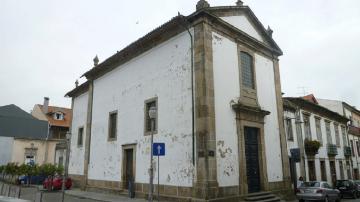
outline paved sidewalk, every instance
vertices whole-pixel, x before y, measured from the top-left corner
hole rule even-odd
[[[139,198],[132,198],[132,199],[128,197],[120,195],[106,193],[106,194],[94,192],[80,191],[82,190],[73,189],[75,190],[66,190],[66,195],[68,195],[83,199],[90,199],[99,201],[110,202],[146,202],[147,200]]]

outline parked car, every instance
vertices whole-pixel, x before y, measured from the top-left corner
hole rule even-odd
[[[43,183],[43,187],[44,189],[53,190],[58,190],[62,189],[62,176],[56,176],[52,179],[52,181],[50,177],[46,178]],[[65,187],[66,189],[70,189],[72,186],[72,180],[71,178],[67,178],[65,182]]]
[[[345,196],[351,197],[355,199],[359,197],[360,195],[360,186],[352,180],[337,180],[336,183],[336,187],[341,193],[341,197],[347,197]]]
[[[30,176],[32,177],[27,176],[23,175],[25,176],[19,176],[18,181],[19,184],[28,184],[28,181],[30,177],[30,182],[29,184],[34,184],[36,185],[43,184],[43,182],[46,178],[46,176],[40,175],[34,176]]]
[[[313,200],[322,201],[339,201],[341,200],[340,191],[336,189],[331,188],[329,184],[327,182],[319,181],[312,181],[308,182],[304,182],[298,189],[297,187],[297,193],[296,195],[299,202],[309,201]]]

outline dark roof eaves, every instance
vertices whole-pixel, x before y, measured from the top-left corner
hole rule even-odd
[[[88,79],[87,81],[77,87],[66,93],[64,97],[75,97],[80,95],[86,92],[87,92],[89,86],[89,82],[90,82]]]
[[[203,14],[211,17],[219,22],[223,25],[235,32],[240,34],[253,43],[262,47],[269,50],[275,54],[279,56],[283,54],[281,50],[277,45],[272,38],[267,35],[267,39],[273,42],[274,47],[270,47],[262,43],[256,39],[250,36],[244,32],[233,26],[216,16],[215,16],[207,11],[213,9],[225,8],[226,7],[209,7],[197,11],[193,13],[186,17],[181,15],[175,17],[132,43],[120,51],[111,56],[97,66],[84,73],[82,76],[84,76],[89,80],[94,80],[100,77],[110,71],[114,69],[125,62],[128,61],[149,50],[158,44],[142,46],[146,43],[149,43],[149,41],[152,41],[152,36],[154,39],[158,35],[162,35],[167,29],[176,27],[182,31],[186,29],[183,24],[185,19],[192,23],[198,16]],[[263,32],[265,31],[263,26],[258,20],[249,7],[245,6],[240,6],[232,7],[227,8],[244,8],[248,10],[250,14],[254,17],[261,27]],[[71,91],[65,95],[71,96]],[[133,49],[143,49],[141,50],[135,50]]]
[[[327,108],[317,104],[311,102],[302,98],[294,97],[286,97],[282,98],[285,99],[289,100],[294,104],[298,105],[300,108],[301,107],[298,102],[304,103],[306,105],[310,106],[315,107],[317,108],[325,111],[335,118],[335,119],[340,120],[339,122],[347,123],[349,120],[349,119]],[[330,118],[329,116],[328,118]]]
[[[360,111],[354,107],[343,101],[342,103],[344,103],[342,104],[348,107],[352,110],[356,112],[356,114],[360,115]]]

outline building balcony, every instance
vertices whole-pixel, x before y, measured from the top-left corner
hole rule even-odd
[[[344,156],[347,156],[348,157],[352,155],[351,149],[352,148],[348,146],[344,146]]]
[[[356,135],[360,135],[360,128],[352,125],[351,126],[350,124],[348,133],[351,134]]]
[[[338,154],[337,147],[335,144],[328,144],[327,146],[327,150],[328,156],[336,156]]]

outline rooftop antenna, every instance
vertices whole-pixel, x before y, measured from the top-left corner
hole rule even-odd
[[[307,89],[307,87],[303,86],[298,87],[296,88],[301,92],[296,93],[299,95],[304,96],[308,94]]]

